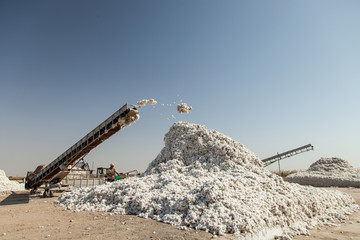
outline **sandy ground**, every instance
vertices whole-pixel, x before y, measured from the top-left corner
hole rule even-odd
[[[51,203],[57,198],[42,198],[38,196],[30,196],[28,191],[0,195],[0,240],[7,239],[135,239],[152,239],[173,240],[182,239],[187,240],[196,239],[200,240],[213,239],[213,235],[202,231],[198,231],[191,229],[183,230],[179,230],[174,226],[162,223],[149,219],[145,219],[134,216],[122,215],[110,215],[106,213],[94,212],[80,212],[76,213],[64,210],[60,207]],[[360,212],[356,212],[350,216],[350,220],[336,227],[329,227],[325,226],[312,230],[310,236],[297,236],[293,240],[312,239],[353,239],[360,240]],[[360,189],[349,188],[335,188],[338,190],[351,194],[356,200],[360,205]],[[236,236],[228,235],[223,237],[218,237],[215,239],[231,239]]]

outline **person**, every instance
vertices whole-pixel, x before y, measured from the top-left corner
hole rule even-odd
[[[84,171],[87,166],[89,164],[87,163],[86,162],[83,158],[82,161],[82,167],[81,167]]]
[[[107,180],[108,182],[112,182],[115,181],[115,178],[118,174],[119,176],[119,174],[114,167],[114,164],[112,163],[111,162],[110,167],[111,168],[107,169]]]

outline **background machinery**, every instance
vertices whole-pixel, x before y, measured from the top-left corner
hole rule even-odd
[[[262,163],[263,161],[265,167],[276,162],[280,163],[279,162],[280,160],[305,152],[312,150],[314,150],[314,147],[310,144],[308,144],[303,146],[284,152],[279,154],[279,153],[273,156],[262,160]],[[278,167],[280,168],[280,166]],[[278,170],[280,171],[280,169]]]

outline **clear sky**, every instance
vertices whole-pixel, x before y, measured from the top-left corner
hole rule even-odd
[[[163,137],[173,123],[180,120],[201,124],[225,134],[242,143],[262,159],[309,143],[314,144],[315,150],[281,161],[282,169],[307,169],[309,165],[322,157],[340,157],[360,168],[360,1],[337,0],[271,1],[214,1],[210,0],[180,1],[159,0],[99,1],[84,0],[38,1],[0,0],[0,168],[10,175],[25,176],[27,170],[34,170],[37,165],[51,162],[125,103],[135,103],[143,98],[154,98],[160,103],[155,108],[149,106],[141,109],[139,121],[116,134],[92,151],[86,158],[90,165],[107,167],[112,161],[120,173],[135,169],[143,171],[163,148]],[[175,106],[181,99],[194,108],[188,115],[177,114]],[[161,103],[173,105],[161,107]],[[276,164],[269,169],[278,169]]]

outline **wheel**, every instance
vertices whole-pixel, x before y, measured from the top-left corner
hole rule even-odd
[[[44,198],[47,198],[48,196],[48,190],[44,190],[43,195]]]

